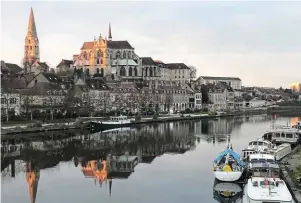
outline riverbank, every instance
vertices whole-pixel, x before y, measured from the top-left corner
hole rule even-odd
[[[292,195],[294,198],[296,203],[301,203],[301,184],[299,181],[301,178],[301,147],[299,144],[291,153],[290,155],[282,159],[280,163],[280,167],[282,171],[283,178],[284,178],[291,191]]]
[[[2,140],[7,136],[17,134],[24,134],[44,132],[59,131],[66,131],[76,129],[84,129],[89,128],[89,124],[91,120],[95,120],[96,119],[87,117],[85,118],[79,118],[80,122],[63,122],[44,123],[46,124],[39,123],[39,125],[35,125],[35,123],[24,124],[24,123],[20,124],[8,125],[1,127]],[[170,122],[188,120],[216,119],[226,117],[236,116],[251,115],[258,115],[267,113],[264,109],[249,109],[242,111],[234,111],[230,113],[219,115],[214,115],[195,113],[186,114],[178,115],[171,115],[161,116],[157,118],[150,117],[146,117],[142,118],[138,121],[132,121],[131,126],[151,123]]]
[[[301,106],[275,106],[271,107],[268,107],[267,109],[267,113],[270,114],[287,115],[285,116],[294,115],[301,115]]]

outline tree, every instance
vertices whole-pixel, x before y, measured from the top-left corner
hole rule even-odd
[[[209,90],[208,92],[208,87],[205,85],[201,85],[202,100],[203,105],[204,104],[208,104],[209,102],[209,93],[208,95]]]
[[[173,95],[171,94],[165,94],[165,104],[168,111],[169,114],[170,112],[170,110],[173,104]]]
[[[250,94],[246,93],[243,93],[242,96],[245,101],[249,101],[253,98]]]
[[[196,78],[197,69],[193,66],[189,66],[190,71],[190,75],[189,75],[191,80]]]

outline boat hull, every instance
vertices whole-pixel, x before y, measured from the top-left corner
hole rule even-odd
[[[219,181],[228,182],[233,182],[239,180],[242,176],[243,172],[241,171],[235,172],[237,171],[233,172],[234,171],[230,172],[216,171],[215,170],[214,174],[217,180],[218,179]]]
[[[104,123],[98,122],[90,122],[90,125],[91,129],[104,129],[115,128],[128,127],[132,124],[130,122],[124,123],[108,123],[102,122]]]

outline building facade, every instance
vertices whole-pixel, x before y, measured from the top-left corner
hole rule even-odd
[[[220,77],[204,76],[200,76],[197,80],[198,83],[201,84],[215,84],[219,82],[224,82],[226,83],[235,90],[240,90],[241,88],[241,79],[236,77]]]

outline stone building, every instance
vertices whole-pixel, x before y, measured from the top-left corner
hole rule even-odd
[[[82,45],[80,54],[73,56],[74,66],[77,67],[83,67],[84,70],[89,69],[89,72],[93,74],[97,72],[97,69],[104,76],[110,78],[114,80],[118,79],[127,78],[137,77],[138,75],[142,76],[138,66],[139,61],[139,57],[135,54],[134,49],[129,43],[128,41],[113,41],[112,39],[111,26],[109,26],[109,34],[108,39],[104,38],[100,35],[97,40],[95,37],[94,41],[84,42],[84,44]]]
[[[210,84],[215,84],[219,82],[225,82],[235,90],[240,90],[241,88],[241,79],[236,77],[220,77],[204,76],[200,76],[197,80],[198,84],[207,84],[212,83]]]

